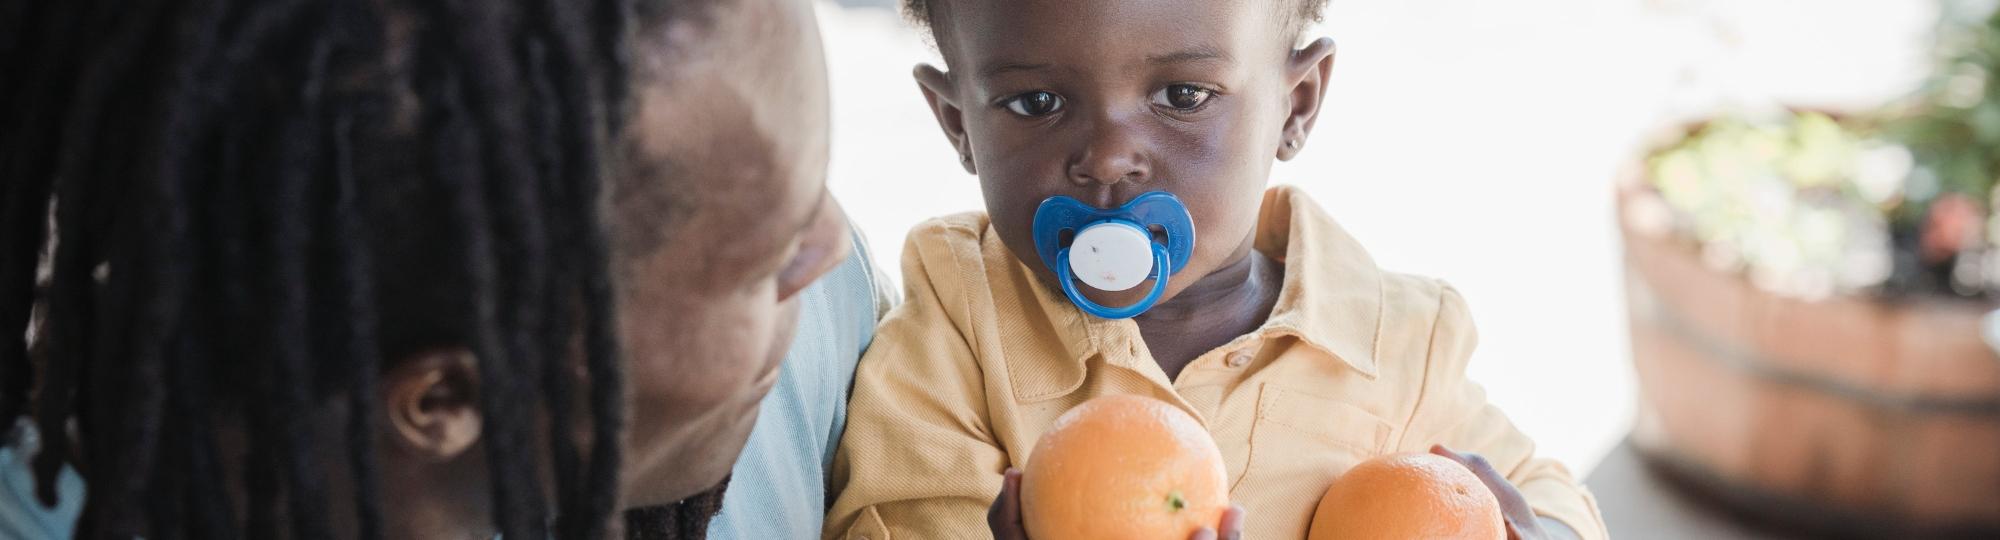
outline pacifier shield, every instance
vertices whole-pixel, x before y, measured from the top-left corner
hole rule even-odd
[[[1118,222],[1100,222],[1085,228],[1076,234],[1069,249],[1068,262],[1076,278],[1093,288],[1106,291],[1123,291],[1136,287],[1153,272],[1152,242],[1149,233],[1130,224]]]
[[[1070,197],[1057,195],[1044,200],[1034,214],[1032,235],[1037,253],[1046,267],[1055,272],[1063,293],[1082,311],[1104,319],[1130,318],[1146,311],[1163,296],[1171,276],[1189,261],[1196,241],[1191,216],[1177,198],[1168,192],[1147,192],[1118,207],[1108,209],[1092,207]],[[1123,307],[1108,307],[1094,303],[1077,290],[1077,282],[1102,291],[1121,291],[1133,289],[1150,277],[1155,281],[1143,299]],[[1155,242],[1153,229],[1159,230],[1164,238]]]
[[[1058,195],[1047,198],[1038,207],[1033,217],[1032,236],[1038,257],[1047,269],[1057,270],[1059,252],[1070,246],[1063,243],[1064,235],[1077,233],[1099,222],[1123,222],[1145,231],[1157,227],[1165,233],[1165,248],[1174,272],[1186,266],[1194,251],[1196,236],[1191,216],[1175,195],[1162,191],[1146,192],[1116,208],[1099,208],[1090,206],[1070,197]]]

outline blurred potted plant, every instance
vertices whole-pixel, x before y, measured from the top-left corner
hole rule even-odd
[[[2000,222],[1992,215],[1994,183],[2000,176],[2000,12],[1993,11],[1992,2],[1942,2],[1944,16],[1938,29],[1937,50],[1941,63],[1934,76],[1909,100],[1884,113],[1895,120],[1885,124],[1884,135],[1905,145],[1914,155],[1916,166],[1908,177],[1905,203],[1894,209],[1903,260],[1891,289],[1914,292],[1952,292],[1962,296],[1991,298],[2000,283],[1995,244],[2000,241]]]
[[[1744,514],[1830,536],[1964,535],[2000,539],[2000,357],[1981,339],[1982,317],[2000,305],[2000,219],[1994,218],[1994,182],[2000,171],[2000,17],[1988,4],[1975,15],[1967,4],[1949,3],[1938,36],[1942,67],[1910,100],[1867,114],[1842,115],[1794,110],[1758,117],[1715,118],[1676,132],[1648,153],[1619,188],[1635,366],[1640,375],[1641,411],[1633,441],[1650,462],[1690,486]]]

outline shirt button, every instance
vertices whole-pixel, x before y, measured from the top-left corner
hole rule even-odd
[[[1245,351],[1237,351],[1229,354],[1226,359],[1226,366],[1233,368],[1240,368],[1246,366],[1252,361],[1253,357],[1252,353]]]

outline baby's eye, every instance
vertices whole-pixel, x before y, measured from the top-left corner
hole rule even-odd
[[[1151,98],[1153,104],[1182,111],[1191,111],[1200,108],[1214,95],[1213,91],[1202,87],[1189,84],[1173,84],[1156,91]]]
[[[1004,102],[1005,107],[1013,113],[1026,117],[1040,117],[1059,111],[1063,105],[1063,99],[1055,94],[1044,91],[1034,91],[1015,96]]]

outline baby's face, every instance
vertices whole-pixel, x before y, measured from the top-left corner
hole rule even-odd
[[[1015,256],[1053,281],[1053,275],[1036,256],[1030,228],[1037,205],[1049,196],[1066,195],[1099,207],[1115,207],[1149,190],[1172,192],[1186,204],[1197,230],[1198,245],[1187,265],[1175,274],[1165,299],[1248,253],[1263,190],[1274,157],[1288,154],[1283,146],[1295,115],[1294,88],[1300,78],[1310,78],[1314,60],[1296,60],[1276,7],[1268,1],[1167,0],[950,0],[932,3],[941,47],[951,70],[947,76],[925,67],[917,72],[947,134],[977,170],[994,227]],[[1110,305],[1128,305],[1150,288],[1150,284],[1115,294],[1083,288],[1092,300]]]

